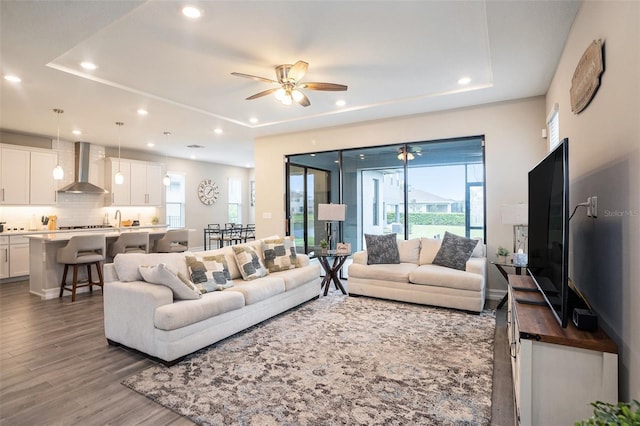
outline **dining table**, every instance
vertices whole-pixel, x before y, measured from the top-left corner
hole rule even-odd
[[[243,242],[247,242],[249,238],[255,238],[255,226],[251,225],[244,226],[226,227],[213,226],[209,225],[203,229],[204,243],[204,251],[213,249],[212,245],[211,245],[214,240],[217,244],[217,248],[222,248],[227,241],[231,245],[238,244]]]

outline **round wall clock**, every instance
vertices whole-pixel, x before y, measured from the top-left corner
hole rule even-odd
[[[217,184],[213,180],[209,179],[205,179],[200,182],[198,189],[198,196],[201,202],[207,205],[211,205],[218,199],[219,195],[219,188]]]

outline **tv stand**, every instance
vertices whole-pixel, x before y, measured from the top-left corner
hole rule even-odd
[[[541,306],[547,306],[547,302],[543,300],[535,300],[518,297],[517,299],[516,297],[516,302],[522,304],[527,304]]]
[[[561,328],[541,294],[530,291],[536,287],[531,277],[519,275],[509,275],[507,326],[511,357],[517,424],[526,425],[574,424],[593,415],[590,403],[598,400],[616,404],[618,399],[618,363],[617,346],[601,329],[591,332],[576,329],[571,322],[566,328]]]

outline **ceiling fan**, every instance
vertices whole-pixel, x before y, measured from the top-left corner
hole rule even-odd
[[[270,79],[252,75],[235,72],[230,73],[233,75],[274,84],[279,86],[255,94],[245,99],[251,100],[274,93],[275,97],[285,105],[289,105],[294,101],[304,107],[310,106],[310,102],[308,98],[300,89],[304,89],[326,91],[346,91],[348,86],[339,84],[319,82],[301,82],[308,68],[308,63],[302,61],[298,61],[294,64],[285,64],[276,66],[275,70],[277,81]]]

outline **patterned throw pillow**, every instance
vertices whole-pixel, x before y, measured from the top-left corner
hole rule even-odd
[[[479,241],[470,239],[445,232],[442,244],[433,261],[433,264],[460,270],[466,270],[466,263],[470,258]]]
[[[399,264],[400,260],[397,239],[397,234],[393,233],[392,234],[378,235],[365,234],[366,247],[367,253],[367,264]]]
[[[187,255],[185,258],[190,273],[191,281],[196,284],[201,293],[220,290],[233,286],[226,259],[224,255],[215,255],[201,256]]]
[[[150,266],[143,265],[139,267],[139,271],[144,280],[149,283],[167,286],[172,290],[174,298],[187,300],[200,298],[201,293],[189,279],[181,273],[177,272],[169,265],[161,263],[161,264]]]
[[[287,270],[295,268],[297,260],[295,242],[293,237],[288,236],[288,237],[273,239],[267,239],[262,241],[262,249],[265,267],[271,272],[275,272]]]
[[[244,280],[251,280],[266,276],[268,272],[263,263],[261,258],[253,247],[248,245],[242,245],[240,246],[232,246],[237,264]]]

